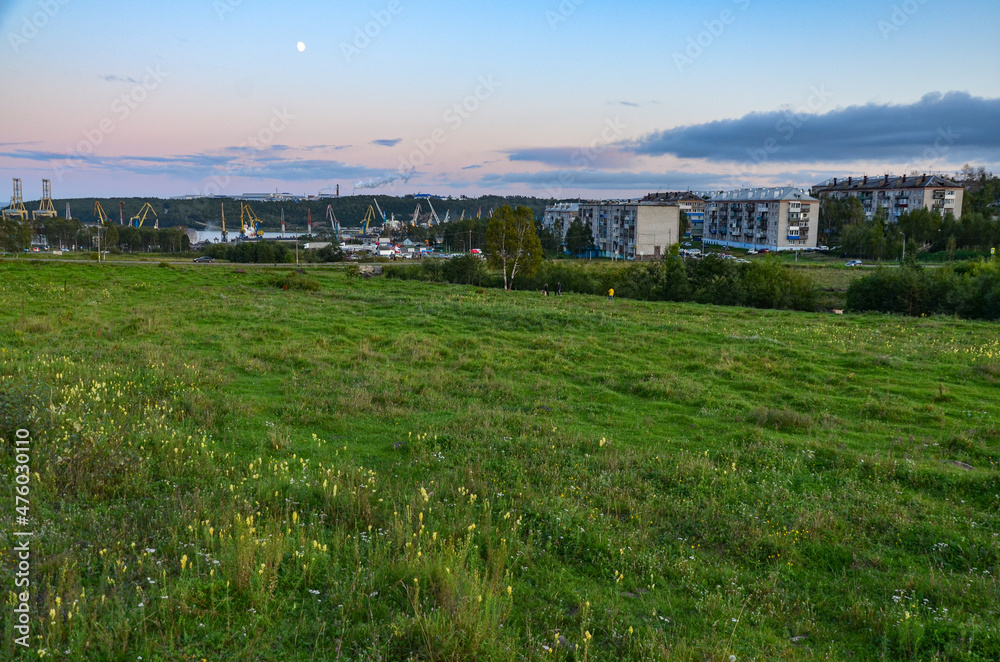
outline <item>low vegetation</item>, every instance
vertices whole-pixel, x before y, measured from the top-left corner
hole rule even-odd
[[[5,262],[0,274],[0,467],[12,477],[14,431],[31,430],[32,650],[15,647],[11,618],[4,618],[3,659],[128,660],[817,660],[994,660],[1000,657],[1000,419],[1000,344],[994,323],[868,315],[839,316],[566,294],[559,298],[482,287],[356,278],[332,270],[308,272],[318,289],[273,286],[299,272],[206,268]],[[13,497],[0,513],[0,582],[13,587]]]

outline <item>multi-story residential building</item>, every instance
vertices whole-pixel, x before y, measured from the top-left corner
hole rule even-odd
[[[554,235],[560,237],[561,243],[565,244],[565,240],[568,229],[573,220],[579,217],[579,203],[557,203],[557,204],[546,207],[542,221],[542,227],[553,232]]]
[[[939,176],[930,175],[914,176],[895,176],[885,175],[880,177],[849,177],[845,179],[835,178],[813,187],[811,192],[815,196],[827,195],[838,199],[858,198],[862,203],[867,218],[871,220],[879,209],[885,209],[889,221],[895,221],[904,213],[918,209],[934,210],[943,216],[951,213],[957,220],[961,218],[964,194],[963,185]]]
[[[817,247],[819,211],[819,201],[802,189],[786,187],[782,188],[767,188],[743,189],[719,193],[711,198],[706,207],[704,244],[743,249],[767,249],[773,251],[803,250]]]
[[[692,238],[701,238],[703,234],[706,202],[705,198],[690,191],[685,192],[653,193],[643,198],[642,202],[650,202],[655,201],[673,204],[677,204],[680,210],[686,214],[689,222],[688,230],[684,236]]]
[[[581,203],[579,207],[580,220],[591,229],[599,256],[632,260],[656,259],[664,256],[671,246],[680,242],[680,208],[676,204],[654,201],[628,200]]]

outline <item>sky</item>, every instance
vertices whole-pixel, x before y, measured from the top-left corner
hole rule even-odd
[[[517,194],[559,198],[628,198],[665,190],[711,191],[747,186],[811,186],[835,176],[914,172],[955,173],[965,162],[1000,172],[1000,3],[968,0],[842,0],[834,4],[762,0],[641,1],[551,0],[497,2],[404,0],[266,2],[262,0],[185,0],[122,3],[109,0],[0,0],[0,183],[21,177],[26,201],[40,198],[42,178],[52,179],[54,197],[225,195],[279,191],[305,196],[322,192],[444,195]]]

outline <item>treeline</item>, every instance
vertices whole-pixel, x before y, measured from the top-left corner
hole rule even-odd
[[[296,251],[285,243],[268,241],[249,241],[232,244],[211,244],[203,247],[202,254],[217,259],[237,263],[246,263],[279,264],[292,263],[296,262]],[[311,250],[298,250],[297,258],[300,263],[316,263],[339,262],[344,261],[344,254],[338,246],[332,245],[321,249]]]
[[[957,220],[950,214],[943,216],[931,210],[917,209],[900,216],[897,222],[891,222],[886,211],[880,208],[872,220],[867,220],[862,201],[857,198],[839,199],[824,197],[821,206],[819,225],[819,242],[828,246],[839,246],[843,256],[879,260],[901,259],[904,253],[945,253],[951,260],[963,253],[982,253],[1000,244],[1000,178],[983,169],[966,165],[955,179],[965,187],[961,219]]]
[[[545,261],[532,277],[517,276],[514,281],[514,289],[540,291],[546,284],[552,293],[560,283],[564,292],[606,296],[614,288],[616,297],[653,301],[695,302],[699,303],[772,309],[815,311],[818,305],[818,294],[814,283],[804,273],[787,268],[775,259],[741,263],[710,255],[702,260],[685,260],[672,256],[660,261],[631,263],[620,267],[563,261]],[[477,257],[466,256],[448,261],[426,260],[415,266],[386,267],[386,275],[393,278],[478,285],[488,287],[503,288],[502,276]]]
[[[397,221],[410,222],[419,202],[422,216],[430,213],[430,206],[426,200],[415,198],[411,195],[399,196],[360,194],[324,199],[281,202],[248,202],[262,222],[263,229],[274,231],[280,229],[281,214],[283,210],[289,232],[305,232],[308,218],[311,213],[314,231],[332,227],[326,217],[326,210],[329,205],[343,228],[359,228],[369,207],[376,200],[388,219],[394,215]],[[185,226],[200,230],[209,226],[219,230],[223,203],[225,207],[227,230],[238,229],[240,218],[240,201],[235,199],[205,198],[190,199],[100,198],[101,205],[120,228],[119,202],[125,202],[123,217],[126,223],[147,201],[151,204],[161,227]],[[524,205],[532,209],[536,217],[542,217],[546,206],[555,202],[549,199],[520,196],[484,196],[479,198],[459,199],[433,199],[431,203],[442,221],[450,211],[450,221],[458,221],[464,215],[466,220],[475,218],[478,214],[487,221],[489,212],[506,204],[514,207]],[[94,211],[94,198],[56,200],[55,205],[60,210],[68,201],[75,217],[90,224],[97,221]],[[153,220],[151,214],[146,220],[148,224]]]
[[[978,212],[967,213],[958,221],[950,214],[943,217],[930,210],[917,210],[901,215],[897,223],[888,222],[885,213],[880,211],[871,221],[862,219],[851,223],[841,230],[840,251],[844,256],[880,260],[899,260],[906,254],[916,254],[924,252],[944,253],[953,259],[960,252],[985,252],[1000,243],[1000,221]]]
[[[190,251],[190,241],[185,231],[180,228],[155,229],[151,227],[136,228],[111,224],[101,228],[83,225],[78,219],[51,218],[37,221],[26,221],[8,220],[0,225],[0,244],[5,250],[18,251],[28,248],[33,236],[43,235],[51,248],[59,249],[96,250],[98,246],[98,234],[101,249],[116,252],[160,252],[175,253]]]
[[[964,262],[939,268],[927,268],[910,263],[900,268],[881,267],[871,274],[852,283],[847,290],[847,305],[850,310],[859,312],[868,311],[920,316],[936,314],[953,315],[969,319],[1000,320],[1000,263],[993,261]]]

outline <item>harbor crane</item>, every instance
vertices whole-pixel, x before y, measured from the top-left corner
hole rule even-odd
[[[386,221],[386,216],[385,212],[380,209],[377,198],[373,198],[378,215],[380,216],[383,224],[384,225]]]
[[[369,205],[367,212],[362,222],[362,236],[368,236],[370,226],[372,221],[377,221],[376,213],[372,205]]]
[[[221,209],[222,239],[223,243],[228,243],[228,234],[225,225],[225,212],[224,203],[221,203]]]
[[[28,213],[23,203],[22,196],[22,188],[21,179],[13,178],[13,194],[11,200],[10,206],[2,211],[2,215],[5,220],[13,218],[18,218],[22,221],[27,220]]]
[[[430,207],[433,220],[435,225],[440,225],[441,221],[436,212],[431,201],[430,197],[427,197],[427,201]]]
[[[332,205],[328,205],[326,212],[326,217],[330,220],[335,239],[338,244],[340,243],[341,239],[340,225],[332,209]]]
[[[120,201],[119,203],[120,225],[124,226],[125,225],[124,216],[124,207],[125,205],[124,201]]]
[[[418,203],[413,215],[411,222],[411,226],[416,227],[418,223],[419,217],[422,211],[422,206]]]
[[[241,234],[246,238],[258,238],[263,237],[263,233],[260,228],[261,222],[249,205],[241,203]]]
[[[53,204],[51,192],[51,181],[47,179],[43,179],[42,194],[39,209],[32,212],[33,221],[42,218],[57,218],[57,213]]]
[[[154,223],[154,229],[158,230],[158,216],[150,203],[146,202],[137,214],[130,219],[129,225],[137,228],[141,228],[148,214],[152,212],[155,220]]]
[[[98,218],[102,226],[109,225],[110,219],[105,212],[99,200],[95,200],[95,206],[94,213]]]

